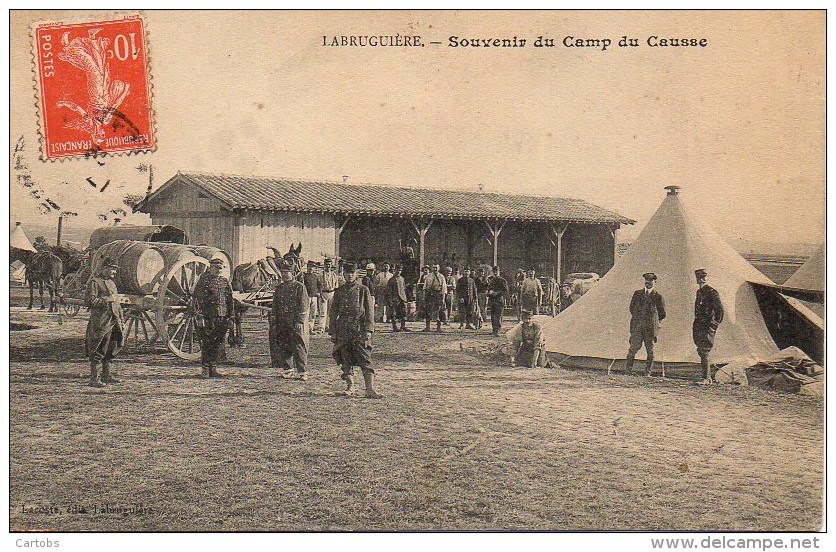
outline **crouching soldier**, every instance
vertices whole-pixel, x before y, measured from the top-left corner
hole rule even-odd
[[[277,359],[284,378],[294,378],[294,371],[288,361],[292,356],[296,374],[300,380],[306,381],[308,377],[306,370],[310,336],[309,323],[309,307],[311,303],[306,289],[306,285],[294,278],[293,269],[289,262],[282,259],[277,259],[277,263],[281,276],[281,280],[277,285],[274,292],[271,316],[274,331],[270,338],[275,340],[275,346]]]
[[[197,308],[197,329],[201,344],[201,361],[202,369],[201,378],[216,378],[222,376],[216,370],[215,364],[223,351],[225,335],[227,331],[229,321],[234,315],[234,308],[232,290],[229,281],[224,277],[220,275],[224,265],[224,261],[216,258],[211,260],[209,270],[203,273],[197,283],[193,295]]]
[[[119,383],[111,374],[111,362],[123,345],[124,341],[123,329],[124,325],[123,315],[114,279],[118,266],[109,259],[105,259],[98,274],[89,281],[86,292],[86,301],[90,309],[90,317],[86,332],[85,349],[90,361],[90,386],[99,388],[109,383]],[[98,372],[98,363],[101,363],[101,377]]]
[[[373,388],[375,372],[371,365],[372,335],[374,324],[374,311],[370,289],[358,281],[357,266],[352,262],[347,262],[342,266],[346,283],[338,288],[334,297],[330,315],[330,329],[331,339],[334,344],[333,357],[342,370],[341,378],[346,382],[346,390],[340,394],[349,396],[354,394],[354,367],[360,367],[365,381],[367,398],[378,398],[382,397]]]
[[[548,366],[548,361],[545,349],[545,340],[543,336],[541,326],[536,322],[532,321],[532,312],[528,310],[521,310],[521,323],[511,342],[510,349],[511,357],[510,361],[512,366],[518,365],[532,368]]]

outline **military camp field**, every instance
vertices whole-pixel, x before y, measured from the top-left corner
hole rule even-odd
[[[307,382],[281,380],[269,367],[263,319],[247,319],[247,348],[231,352],[223,380],[197,379],[198,370],[159,350],[126,353],[118,362],[120,384],[98,391],[85,386],[86,364],[82,358],[84,317],[66,321],[59,327],[57,317],[12,309],[12,321],[39,327],[11,333],[10,396],[11,431],[10,517],[12,530],[127,531],[373,530],[612,529],[816,530],[822,525],[823,406],[820,399],[739,387],[699,386],[689,381],[553,369],[524,369],[502,366],[490,353],[495,338],[446,329],[443,335],[389,334],[380,324],[375,354],[383,400],[334,397],[340,386],[327,339],[314,338],[310,360],[312,379]]]

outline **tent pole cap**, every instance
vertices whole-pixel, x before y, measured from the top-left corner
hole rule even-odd
[[[680,186],[674,185],[669,185],[671,186],[667,186],[663,189],[668,190],[667,195],[678,195],[678,193],[681,188]]]

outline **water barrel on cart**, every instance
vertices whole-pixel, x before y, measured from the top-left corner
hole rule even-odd
[[[94,274],[98,273],[104,259],[108,258],[114,261],[118,267],[115,281],[118,292],[126,294],[144,295],[156,293],[165,275],[165,263],[162,253],[151,243],[128,240],[118,240],[102,245],[97,249],[92,262],[92,269]]]
[[[224,268],[221,272],[221,275],[231,282],[232,263],[228,254],[221,249],[212,246],[204,245],[198,245],[196,246],[190,246],[191,250],[197,255],[210,261],[213,259],[218,258],[224,261]]]

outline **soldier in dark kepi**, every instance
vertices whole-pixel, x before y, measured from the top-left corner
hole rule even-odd
[[[283,259],[277,259],[277,266],[280,272],[281,278],[274,291],[271,315],[274,329],[272,339],[275,339],[275,353],[283,378],[293,378],[295,374],[300,380],[306,381],[308,377],[306,370],[310,336],[309,321],[309,307],[312,303],[308,296],[306,284],[295,279],[292,265]],[[291,357],[295,366],[292,368],[288,361]]]
[[[89,386],[102,388],[104,384],[120,382],[112,376],[110,369],[111,362],[123,345],[124,339],[124,320],[117,290],[114,280],[118,266],[109,259],[104,259],[98,274],[89,281],[86,292],[86,301],[90,309],[90,316],[86,332],[85,349],[90,361],[90,377]],[[98,372],[98,363],[101,363],[101,377]]]
[[[644,344],[647,356],[645,375],[651,376],[654,358],[654,345],[657,340],[660,322],[666,317],[664,298],[654,289],[657,278],[656,274],[649,272],[642,275],[645,282],[644,288],[635,291],[631,300],[630,307],[631,318],[629,348],[626,360],[626,373],[631,373],[636,354]]]
[[[211,260],[209,270],[202,274],[196,285],[193,296],[197,307],[198,315],[196,320],[198,333],[201,343],[201,361],[202,369],[201,378],[216,378],[222,376],[217,371],[215,365],[219,358],[224,346],[224,337],[227,331],[229,321],[234,315],[234,306],[231,286],[228,280],[220,274],[225,264],[223,260],[215,258]]]
[[[357,265],[352,262],[346,262],[342,268],[346,283],[338,288],[333,301],[329,331],[334,344],[333,357],[342,370],[341,378],[346,382],[346,389],[341,394],[349,396],[354,394],[354,367],[360,367],[364,378],[366,387],[365,396],[369,398],[381,398],[374,388],[375,371],[371,364],[372,336],[374,325],[374,312],[371,291],[358,280]]]
[[[701,384],[710,384],[712,380],[710,369],[709,354],[713,347],[716,331],[724,317],[724,310],[718,291],[707,284],[708,273],[706,269],[696,269],[695,273],[696,281],[700,288],[696,291],[695,308],[695,316],[693,324],[693,340],[697,348],[697,352],[700,358],[702,373],[702,379]]]

